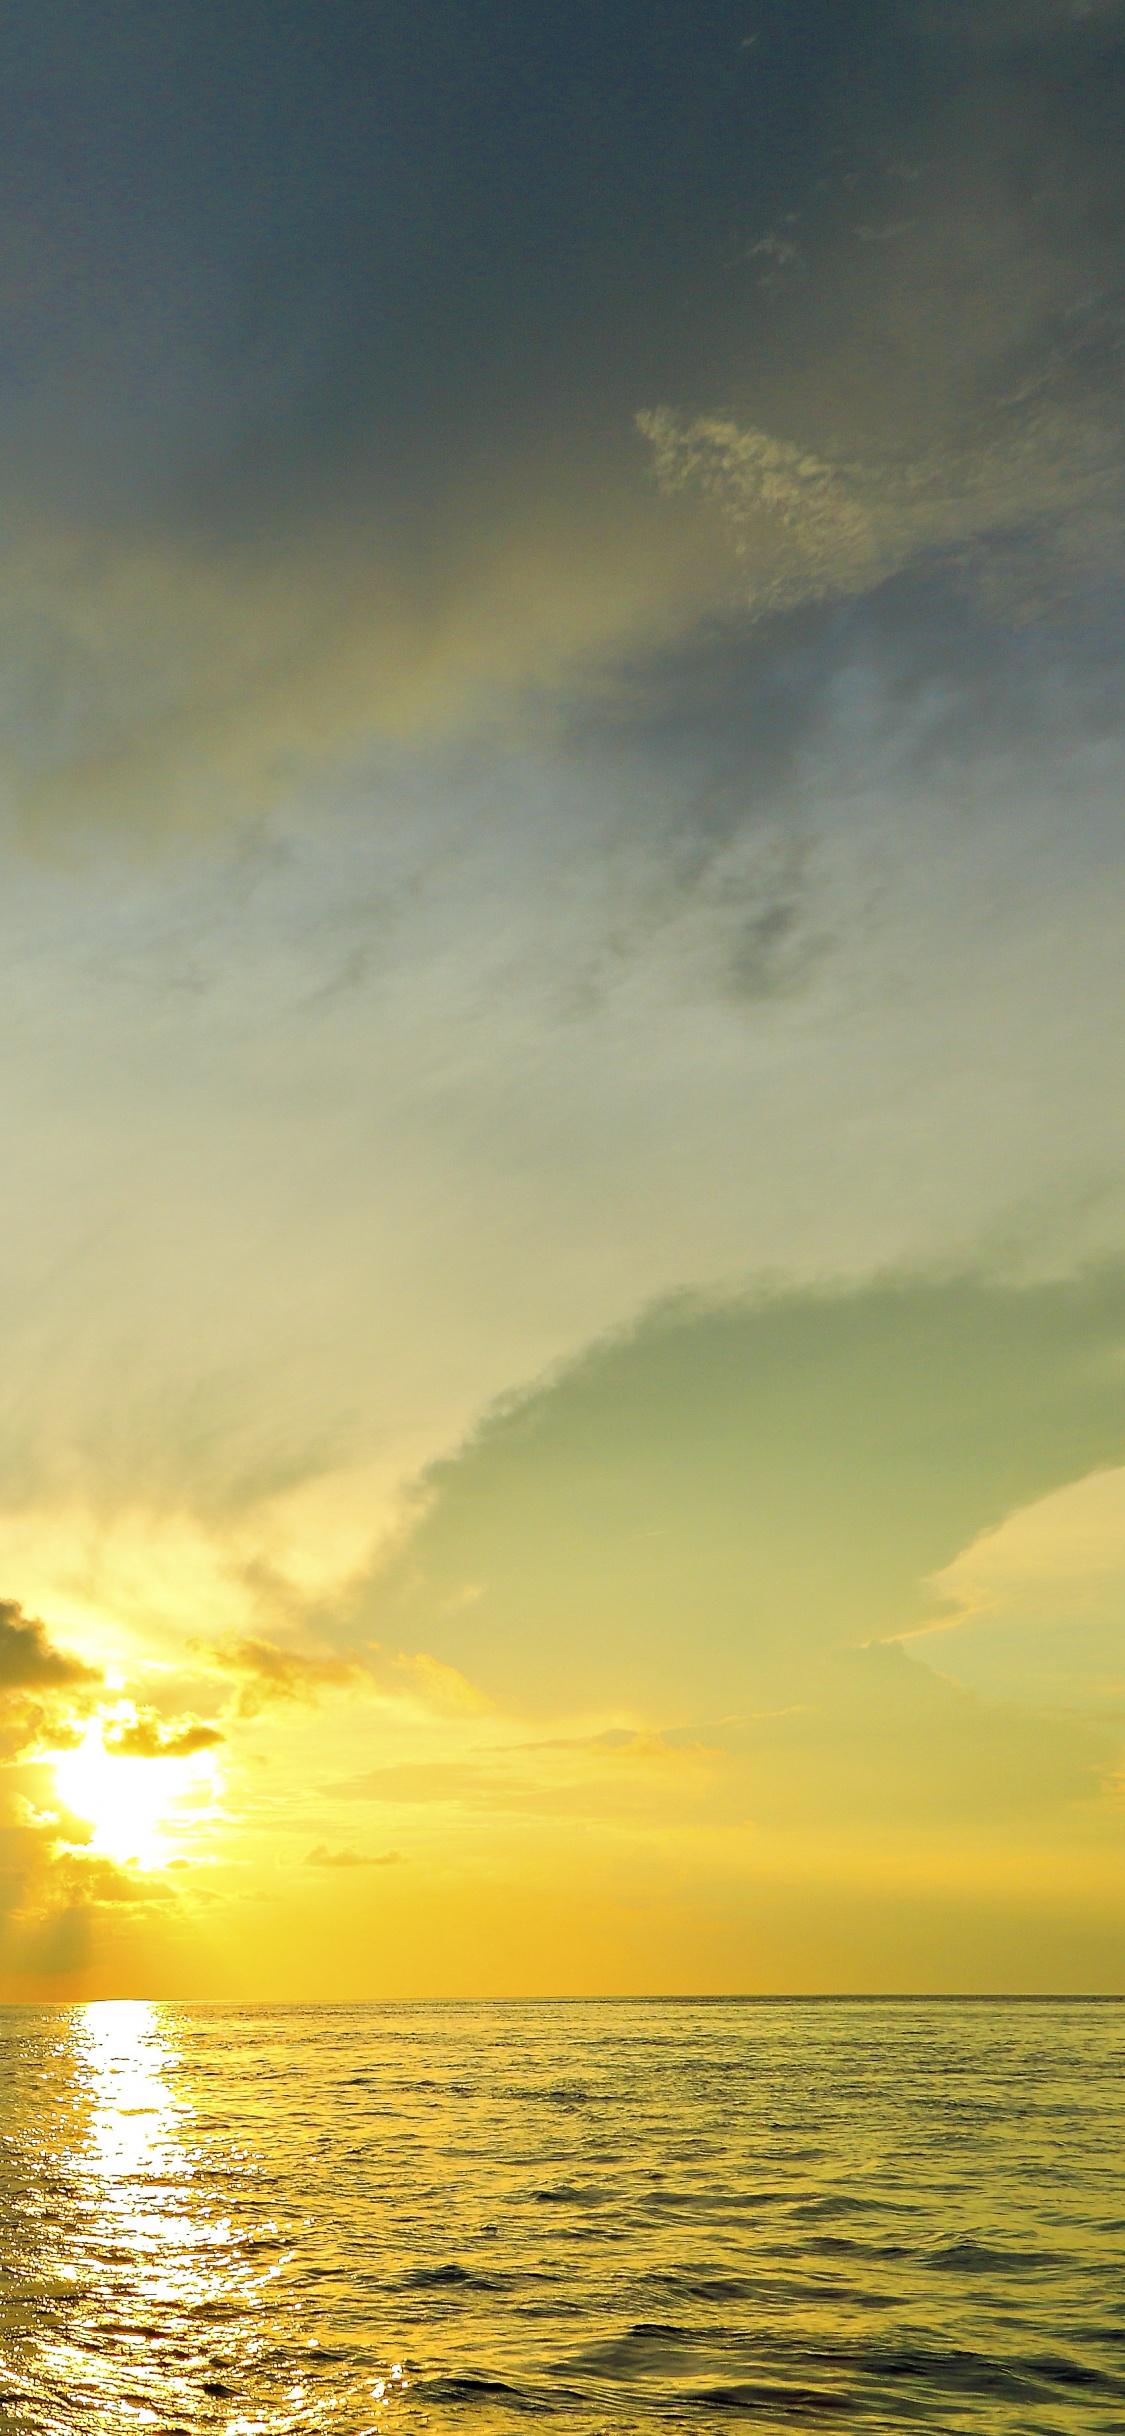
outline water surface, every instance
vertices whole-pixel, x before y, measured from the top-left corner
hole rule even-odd
[[[674,2002],[224,2008],[139,2004],[0,2011],[0,2426],[41,2436],[116,2436],[133,2429],[267,2436],[357,2436],[362,2429],[513,2432],[538,2421],[586,2436],[669,2428],[987,2431],[990,2436],[1121,2436],[1125,2426],[1125,2101],[1121,2072],[1125,2012],[1113,2002]]]

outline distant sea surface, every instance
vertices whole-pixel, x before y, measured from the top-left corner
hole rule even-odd
[[[579,2436],[667,2429],[987,2430],[987,2436],[1121,2436],[1125,2426],[1125,2007],[1071,2002],[691,2002],[222,2008],[133,2003],[0,2012],[0,2427],[50,2436],[225,2430],[228,2436],[563,2428]]]

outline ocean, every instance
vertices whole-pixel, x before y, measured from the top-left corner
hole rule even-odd
[[[988,2431],[988,2436],[1121,2436],[1125,2426],[1125,2008],[1101,2001],[665,2001],[231,2007],[133,2003],[0,2011],[0,2426],[41,2436],[225,2431],[225,2436],[359,2436],[360,2430],[513,2432],[540,2423],[586,2436],[669,2429]]]

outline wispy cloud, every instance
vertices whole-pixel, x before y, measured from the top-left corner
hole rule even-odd
[[[1121,508],[1119,439],[1107,417],[1078,415],[1034,401],[1027,412],[1015,409],[975,442],[938,444],[915,456],[828,460],[788,440],[716,415],[684,419],[665,407],[638,413],[637,426],[650,445],[657,482],[666,497],[692,491],[715,507],[730,531],[744,574],[746,605],[759,616],[870,589],[928,554],[966,554],[966,573],[997,588],[1008,577],[1023,608],[1076,574],[1079,538],[1092,539],[1094,518]],[[1017,535],[1024,554],[1007,564]]]

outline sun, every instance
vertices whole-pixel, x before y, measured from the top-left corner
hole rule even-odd
[[[66,1808],[93,1830],[87,1850],[120,1864],[132,1863],[145,1870],[163,1867],[172,1856],[175,1831],[187,1808],[198,1814],[200,1802],[216,1792],[214,1755],[209,1750],[185,1756],[134,1757],[107,1750],[103,1740],[104,1718],[91,1723],[77,1747],[51,1755],[57,1791]]]

